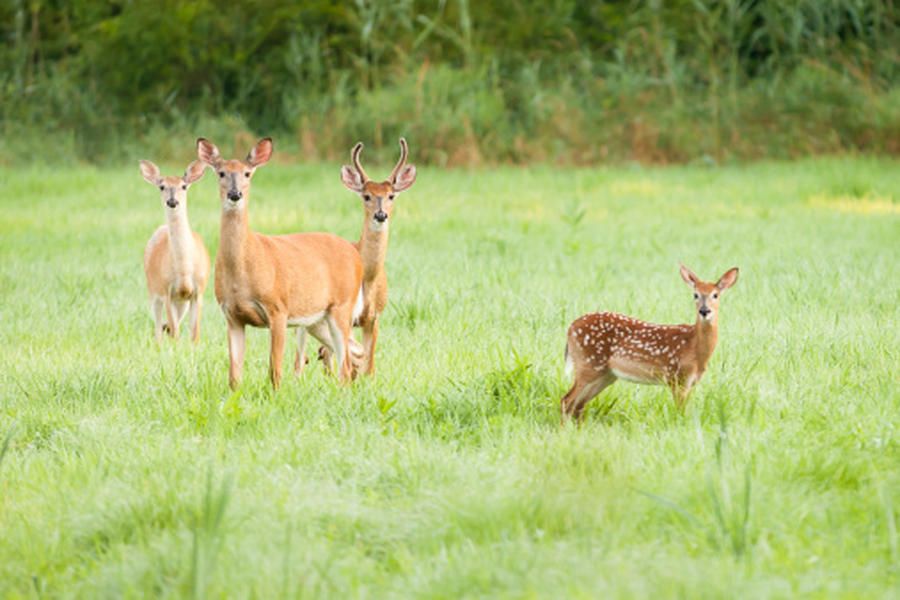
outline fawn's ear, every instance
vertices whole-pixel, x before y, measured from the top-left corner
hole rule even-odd
[[[701,280],[689,269],[683,265],[680,265],[680,272],[681,276],[686,283],[694,288]]]
[[[159,168],[155,164],[150,161],[144,160],[140,160],[140,170],[142,175],[145,180],[153,185],[159,185],[162,179]]]
[[[344,165],[341,169],[341,182],[351,191],[358,193],[362,192],[364,187],[364,183],[361,176],[356,169],[350,166]]]
[[[203,137],[197,139],[197,151],[198,159],[204,163],[214,167],[222,159],[218,148],[213,143]]]
[[[189,164],[185,171],[183,179],[186,184],[192,184],[200,179],[204,173],[207,165],[202,160],[195,160]]]
[[[406,165],[401,169],[392,182],[392,185],[395,192],[401,192],[406,190],[412,186],[416,179],[417,172],[415,165]]]
[[[725,289],[729,288],[735,284],[738,278],[739,270],[737,267],[734,267],[729,270],[720,278],[716,284],[716,286],[720,291],[724,291]]]
[[[271,157],[273,150],[273,143],[271,137],[267,137],[260,140],[250,151],[246,159],[246,162],[255,168],[268,162]]]

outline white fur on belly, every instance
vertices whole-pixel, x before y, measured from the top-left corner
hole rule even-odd
[[[615,368],[611,368],[612,372],[617,378],[636,383],[643,384],[662,384],[663,382],[655,378],[649,377],[643,377],[639,375],[623,371]]]
[[[312,315],[305,316],[291,317],[288,319],[287,324],[290,327],[309,327],[321,321],[325,317],[326,311],[321,311]]]

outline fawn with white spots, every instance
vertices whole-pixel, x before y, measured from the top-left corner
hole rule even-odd
[[[341,181],[349,190],[358,194],[363,201],[364,221],[360,239],[355,245],[360,253],[364,266],[363,285],[363,308],[355,324],[361,327],[363,332],[364,373],[371,375],[375,370],[375,350],[379,329],[378,318],[387,305],[388,286],[385,264],[389,233],[388,227],[396,196],[411,187],[416,179],[416,166],[407,163],[408,147],[405,138],[400,138],[400,157],[388,179],[382,182],[375,182],[370,179],[361,165],[360,156],[364,144],[358,142],[351,151],[352,167],[344,165],[341,170]]]
[[[702,281],[686,267],[681,266],[681,276],[693,289],[693,296],[698,311],[695,325],[661,325],[644,322],[619,314],[606,312],[584,315],[572,323],[568,331],[566,351],[566,370],[574,372],[574,384],[561,401],[561,416],[581,419],[586,404],[604,389],[619,379],[645,384],[668,385],[678,408],[682,409],[692,388],[701,378],[717,343],[718,327],[718,310],[720,294],[737,282],[738,268],[729,269],[715,284]]]
[[[141,160],[140,171],[146,181],[159,188],[167,222],[156,230],[146,245],[143,260],[154,323],[155,340],[160,341],[164,332],[177,339],[180,325],[186,312],[190,311],[190,324],[192,340],[196,343],[199,339],[203,296],[209,275],[210,259],[201,237],[190,229],[187,210],[187,188],[203,176],[205,165],[199,161],[192,162],[182,177],[171,176],[163,178],[158,167],[150,161]]]
[[[218,174],[221,209],[220,243],[216,259],[215,294],[227,321],[230,364],[229,383],[233,389],[240,381],[244,357],[246,325],[270,329],[270,376],[273,387],[278,388],[281,380],[283,356],[287,327],[297,327],[307,330],[324,344],[328,344],[337,360],[339,378],[345,382],[351,378],[348,344],[352,323],[361,306],[362,263],[358,252],[350,242],[328,233],[302,233],[268,236],[251,231],[249,224],[248,208],[251,180],[257,168],[267,163],[273,152],[272,139],[264,138],[255,145],[244,160],[223,158],[215,145],[202,137],[197,142],[198,157]]]

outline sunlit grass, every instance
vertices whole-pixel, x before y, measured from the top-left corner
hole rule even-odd
[[[422,168],[416,186],[397,201],[389,255],[390,299],[380,338],[377,376],[342,388],[314,367],[273,394],[267,382],[267,332],[250,330],[244,386],[233,394],[228,388],[224,323],[209,287],[200,346],[186,341],[155,346],[140,261],[144,242],[163,218],[157,194],[131,165],[120,169],[4,170],[0,246],[0,595],[341,597],[580,596],[887,596],[897,589],[900,452],[898,215],[867,205],[895,206],[900,190],[894,162],[840,159],[734,168],[448,171]],[[722,301],[720,344],[684,415],[679,415],[665,389],[616,383],[590,405],[584,427],[559,426],[558,402],[568,383],[561,372],[565,329],[574,318],[593,309],[616,310],[657,322],[683,322],[693,315],[690,293],[677,274],[679,260],[710,279],[732,266],[741,266],[741,279]],[[273,165],[260,170],[254,182],[250,221],[262,231],[325,229],[355,239],[361,226],[359,200],[340,186],[337,167]],[[214,254],[218,241],[218,206],[214,183],[209,176],[189,192],[190,218]]]

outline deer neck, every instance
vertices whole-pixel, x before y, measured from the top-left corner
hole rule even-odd
[[[220,240],[217,263],[220,263],[223,269],[232,274],[242,273],[249,250],[249,246],[252,241],[252,234],[250,230],[247,209],[241,210],[229,210],[223,211],[220,228]]]
[[[167,222],[169,237],[169,246],[176,272],[182,274],[187,274],[193,271],[194,248],[193,237],[186,210],[168,213]]]
[[[707,363],[713,353],[717,343],[717,330],[718,332],[717,320],[709,321],[702,320],[698,317],[694,327],[694,351],[698,366],[701,372],[705,369]]]
[[[363,265],[363,276],[364,280],[372,280],[383,270],[387,251],[389,235],[389,230],[387,224],[379,231],[374,231],[370,228],[368,220],[364,225],[358,246]]]

